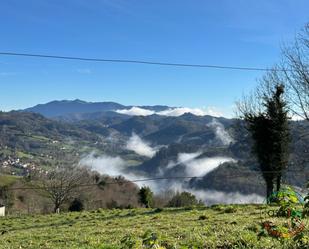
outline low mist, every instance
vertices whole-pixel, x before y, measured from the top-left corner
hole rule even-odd
[[[136,134],[134,132],[131,137],[129,139],[126,145],[126,149],[129,150],[133,151],[137,154],[142,156],[151,157],[149,158],[153,157],[157,150],[156,149],[151,147],[148,142],[145,141]]]
[[[143,186],[148,186],[157,194],[162,194],[167,191],[177,192],[186,191],[193,193],[198,199],[202,200],[205,204],[209,205],[217,203],[262,203],[264,198],[256,194],[246,195],[236,192],[228,193],[220,191],[195,189],[189,187],[189,180],[171,179],[160,179],[162,180],[148,181],[143,181],[135,183],[140,187]],[[121,175],[130,180],[160,177],[164,176],[164,170],[160,174],[162,175],[155,175],[151,176],[141,173],[132,172],[128,171],[128,164],[125,160],[118,156],[114,157],[106,155],[103,155],[96,157],[93,153],[81,159],[80,164],[97,171],[101,174],[106,174],[114,177]],[[171,162],[163,169],[167,170],[179,164],[185,165],[185,176],[195,176],[199,177],[204,176],[221,165],[222,163],[229,162],[235,162],[235,159],[227,157],[212,157],[198,158],[203,152],[197,152],[193,153],[178,153],[177,162]],[[133,145],[136,141],[140,142],[138,136],[133,134],[131,138],[133,137],[131,142]],[[149,153],[148,155],[153,155]]]
[[[155,114],[157,115],[166,116],[172,116],[177,117],[182,115],[186,113],[190,113],[195,115],[197,116],[201,116],[210,115],[215,117],[219,117],[223,116],[223,114],[214,108],[209,107],[207,108],[192,108],[184,107],[168,108],[167,110],[159,111],[158,112],[138,107],[130,107],[132,108],[128,109],[115,110],[115,112],[122,114],[133,116],[147,116]]]
[[[213,129],[215,133],[216,137],[216,139],[220,141],[222,144],[226,146],[231,144],[234,143],[234,140],[230,135],[225,129],[223,125],[218,121],[215,119],[213,119],[212,122],[207,125],[209,127]]]
[[[231,158],[225,157],[207,157],[205,158],[190,160],[183,163],[186,165],[186,174],[189,175],[199,177],[204,176],[221,165],[222,164],[226,162],[235,162],[235,160]]]
[[[189,189],[190,192],[194,194],[197,198],[202,200],[205,204],[209,205],[216,204],[235,204],[256,203],[262,203],[266,199],[265,198],[259,195],[255,194],[245,195],[238,192],[232,192],[228,193],[220,191],[204,190],[199,190]]]
[[[106,155],[101,155],[97,157],[92,152],[91,154],[81,159],[79,164],[83,166],[88,167],[91,169],[96,171],[103,175],[115,176],[119,176],[121,175],[125,177],[125,178],[129,180],[133,180],[137,178],[134,174],[126,173],[127,164],[125,160],[123,160],[120,156],[114,157]]]

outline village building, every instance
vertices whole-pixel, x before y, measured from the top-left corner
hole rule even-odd
[[[0,217],[3,216],[5,216],[5,206],[4,206],[0,204]]]

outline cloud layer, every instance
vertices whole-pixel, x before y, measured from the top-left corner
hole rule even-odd
[[[174,167],[179,164],[183,164],[185,167],[185,172],[186,176],[190,176],[199,177],[203,176],[207,174],[222,164],[226,162],[235,162],[237,161],[232,158],[228,157],[212,157],[196,158],[202,154],[202,152],[196,152],[194,153],[180,153],[178,154],[178,158],[176,162],[174,161],[169,162],[166,168],[170,169]],[[164,175],[164,171],[163,173],[161,169],[161,175]]]
[[[140,138],[137,134],[133,133],[126,145],[126,149],[133,151],[138,154],[144,156],[149,157],[153,157],[156,152],[156,149],[151,147],[148,143]]]
[[[174,191],[188,191],[194,194],[198,199],[202,200],[205,204],[210,205],[217,203],[262,203],[264,199],[263,197],[256,194],[244,195],[237,192],[227,193],[221,191],[199,190],[189,188],[186,186],[186,182],[174,180],[159,180],[161,181],[140,182],[136,182],[140,187],[146,185],[150,186],[155,193],[162,193],[169,190]],[[80,162],[81,165],[92,168],[102,174],[106,174],[112,176],[117,176],[121,175],[130,180],[134,180],[142,178],[147,178],[147,176],[130,173],[126,172],[126,162],[118,156],[114,157],[103,155],[99,157],[95,157],[92,153],[82,159]],[[180,153],[177,160],[184,163],[188,166],[188,170],[190,169],[197,172],[194,174],[200,175],[204,175],[221,163],[231,159],[225,158],[216,158],[198,159],[194,159],[201,153]],[[193,175],[193,172],[189,173]]]
[[[205,204],[209,205],[216,204],[223,204],[221,203],[228,204],[236,204],[255,203],[262,203],[266,199],[265,198],[259,195],[255,194],[245,195],[238,192],[232,192],[228,193],[220,191],[196,190],[190,189],[189,191],[193,193],[197,198],[202,200]]]
[[[129,109],[116,110],[115,112],[122,114],[133,116],[147,116],[155,114],[155,112],[150,110],[145,109],[137,107],[133,107]]]
[[[234,204],[257,203],[262,203],[265,199],[264,197],[257,194],[253,194],[245,195],[238,192],[229,192],[229,193],[221,191],[209,190],[200,190],[189,188],[184,184],[180,182],[174,182],[170,184],[168,188],[163,189],[162,185],[161,187],[161,191],[168,190],[168,191],[177,192],[187,191],[195,195],[197,199],[202,200],[202,202],[206,204],[207,205],[220,204],[224,203],[225,204]]]
[[[132,116],[147,116],[155,114],[165,116],[176,116],[174,117],[180,116],[186,113],[190,113],[195,115],[198,116],[202,116],[209,115],[217,117],[223,116],[223,114],[215,109],[216,108],[206,108],[202,109],[198,108],[190,108],[184,107],[170,108],[166,110],[157,112],[151,110],[145,109],[138,107],[133,107],[129,109],[117,110],[116,111],[117,113],[124,114]]]
[[[209,157],[211,158],[205,157],[207,158],[195,159],[184,162],[185,166],[186,164],[186,174],[189,176],[195,176],[199,177],[203,176],[207,174],[216,168],[223,163],[228,162],[235,162],[235,160],[231,158],[227,157]]]
[[[230,135],[225,129],[223,125],[218,121],[215,119],[213,119],[212,122],[207,125],[207,126],[211,127],[214,131],[217,139],[224,145],[228,145],[234,142],[234,140]]]
[[[215,116],[220,115],[220,114],[212,110],[211,112],[210,109],[189,108],[185,107],[180,107],[178,108],[172,108],[159,112],[158,112],[155,114],[166,116],[180,116],[186,113],[190,113],[195,115],[198,116],[213,115]]]
[[[106,174],[112,176],[116,176],[123,175],[126,163],[123,159],[118,156],[117,157],[113,157],[105,155],[103,155],[99,157],[95,157],[93,153],[81,159],[80,164],[84,166],[89,167],[94,170],[100,173],[101,174]]]

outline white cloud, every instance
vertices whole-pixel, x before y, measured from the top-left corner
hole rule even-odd
[[[172,182],[166,182],[162,184],[153,185],[151,186],[157,193],[172,192],[179,192],[186,191],[191,193],[195,195],[198,200],[200,200],[207,205],[220,204],[235,204],[262,203],[265,199],[264,197],[254,193],[246,195],[242,194],[238,192],[226,192],[214,190],[200,190],[189,188],[181,182],[174,181]]]
[[[206,190],[207,191],[201,190],[188,189],[190,193],[191,191],[197,198],[202,200],[205,204],[209,205],[216,204],[236,204],[257,203],[262,203],[266,199],[265,198],[257,194],[253,194],[245,195],[238,192],[232,192],[228,193],[220,191]]]
[[[166,169],[170,169],[174,167],[179,164],[181,164],[185,165],[185,172],[186,176],[199,177],[203,176],[207,174],[213,170],[218,167],[223,163],[228,162],[235,162],[237,161],[232,158],[228,157],[206,157],[197,159],[195,159],[203,153],[201,152],[197,152],[193,153],[179,153],[178,156],[177,161],[170,161],[166,167]],[[164,175],[164,172],[161,172],[161,175]]]
[[[79,164],[82,166],[88,167],[98,172],[103,175],[107,175],[115,177],[116,176],[122,176],[129,180],[134,180],[142,178],[145,178],[146,176],[142,174],[137,174],[128,172],[127,169],[128,163],[120,157],[119,156],[115,157],[104,155],[98,156],[100,157],[95,157],[93,153],[91,153],[85,157],[80,160]],[[140,186],[142,185],[142,181],[139,185]]]
[[[227,117],[227,113],[226,112],[222,112],[222,111],[215,107],[206,107],[208,108],[204,108],[204,109],[206,113],[206,115],[209,115],[215,117]]]
[[[124,114],[132,116],[148,116],[154,114],[155,114],[155,112],[150,110],[145,109],[137,107],[133,107],[129,109],[117,110],[116,111],[117,113]]]
[[[178,107],[176,108],[170,108],[166,110],[158,112],[155,114],[166,116],[180,116],[186,113],[190,113],[195,115],[198,116],[202,116],[209,115],[217,117],[220,117],[224,115],[214,107],[202,108],[194,108],[182,107]]]
[[[133,151],[138,154],[144,156],[149,157],[153,157],[156,152],[156,149],[151,147],[147,142],[142,140],[137,134],[133,133],[126,145],[126,149]]]
[[[107,174],[113,176],[118,176],[123,174],[123,171],[126,165],[126,163],[121,157],[117,156],[118,157],[113,157],[105,155],[99,156],[101,157],[96,157],[92,154],[89,155],[81,159],[80,164],[84,166],[91,167],[92,169],[97,171],[102,174]]]
[[[181,107],[177,108],[172,108],[159,112],[157,112],[158,115],[169,116],[180,116],[186,113],[191,113],[197,116],[202,116],[207,115],[207,112],[204,110],[197,108],[192,108]]]
[[[179,153],[178,156],[178,163],[183,163],[187,161],[190,161],[195,158],[199,156],[200,154],[201,156],[201,152],[197,152],[193,153]]]
[[[221,164],[227,162],[234,162],[236,161],[232,158],[226,157],[209,157],[211,158],[205,157],[207,158],[195,159],[184,162],[185,166],[186,164],[186,174],[189,176],[196,176],[198,177],[203,176],[207,174],[216,168]]]
[[[127,162],[120,157],[119,156],[115,157],[104,155],[97,157],[94,156],[94,153],[92,153],[87,156],[81,159],[79,163],[81,166],[88,167],[91,169],[96,171],[103,175],[108,175],[114,177],[122,175],[125,179],[133,181],[139,179],[143,179],[148,177],[145,174],[128,172],[127,167]],[[149,182],[150,184],[146,183],[155,191],[158,185],[156,182]],[[145,182],[136,182],[136,184],[140,187],[145,185]]]
[[[168,166],[167,164],[166,169],[170,169],[181,163],[184,163],[192,160],[197,157],[202,153],[200,152],[197,152],[193,153],[179,153],[177,157],[177,160],[175,161],[169,161]],[[161,172],[162,175],[164,175],[164,172]]]
[[[150,110],[138,107],[133,107],[129,109],[117,110],[115,111],[118,113],[134,116],[147,116],[155,114],[165,116],[176,116],[174,117],[180,116],[186,113],[191,113],[197,116],[202,116],[209,115],[217,117],[223,116],[223,114],[214,108],[213,107],[205,108],[190,108],[184,107],[170,108],[166,110],[157,112]]]
[[[215,119],[213,119],[211,123],[208,124],[208,126],[214,129],[216,137],[223,145],[228,145],[234,142],[234,140],[225,129],[223,125],[218,121]]]
[[[264,199],[263,197],[256,194],[244,195],[237,192],[228,193],[220,191],[206,190],[198,190],[189,188],[186,186],[186,182],[174,180],[160,180],[162,181],[138,182],[136,183],[140,186],[149,185],[155,193],[163,193],[168,190],[175,191],[187,191],[193,193],[197,198],[202,200],[205,204],[209,205],[217,203],[262,203]],[[117,176],[121,175],[129,180],[133,180],[150,177],[141,174],[139,175],[126,172],[126,162],[119,156],[115,157],[104,155],[95,158],[94,154],[91,154],[81,159],[80,164],[84,166],[92,168],[102,174],[106,174],[112,176]],[[234,160],[230,158],[215,158],[195,159],[200,153],[179,153],[178,160],[183,162],[187,162],[188,169],[191,168],[198,175],[202,175],[209,172],[209,170],[213,169],[222,162]],[[200,167],[204,169],[197,169]]]

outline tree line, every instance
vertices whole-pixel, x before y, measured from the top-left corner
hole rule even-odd
[[[167,191],[160,194],[156,194],[147,186],[140,187],[121,176],[113,177],[106,175],[102,175],[85,167],[62,165],[55,168],[44,174],[34,172],[18,181],[10,186],[4,186],[0,187],[0,203],[6,206],[9,213],[56,213],[64,211],[73,211],[92,210],[100,208],[105,208],[109,209],[118,208],[134,208],[141,207],[150,208],[179,207],[199,205],[204,204],[192,194],[188,192],[181,192]]]

